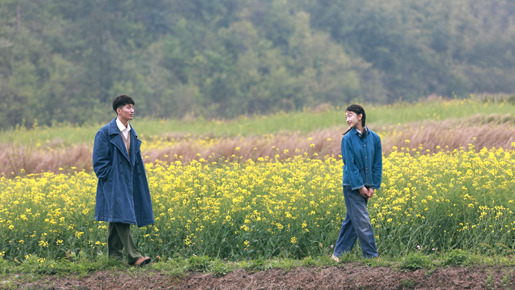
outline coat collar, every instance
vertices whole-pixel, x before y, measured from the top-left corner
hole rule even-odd
[[[361,134],[357,129],[353,127],[353,129],[352,127],[349,133],[352,135],[356,135],[360,136]]]
[[[120,134],[120,131],[116,122],[116,119],[118,118],[114,118],[108,125],[109,135]],[[137,139],[137,134],[133,127],[131,126],[130,134],[131,132],[131,137],[136,137]]]
[[[115,121],[116,122],[118,127],[120,131],[122,131],[126,129],[130,132],[131,128],[131,127],[130,123],[127,123],[127,127],[124,126],[122,122],[121,122],[119,118],[116,118]]]
[[[133,166],[135,163],[136,153],[140,148],[140,142],[137,138],[137,133],[132,126],[130,131],[131,141],[131,145],[130,156],[128,156],[122,136],[120,131],[116,122],[116,117],[108,125],[108,130],[110,141],[122,154]]]
[[[355,135],[356,135],[361,138],[362,134],[362,132],[360,133],[357,129],[353,128],[349,131],[350,134]],[[365,126],[366,132],[367,130],[367,136],[368,134],[369,133],[371,132],[369,130],[368,127]]]

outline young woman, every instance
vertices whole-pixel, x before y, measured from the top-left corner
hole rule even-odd
[[[382,153],[380,137],[374,132],[370,130],[365,126],[366,116],[364,108],[359,105],[350,105],[346,110],[346,119],[349,129],[343,136],[341,144],[342,160],[344,164],[343,169],[343,190],[345,203],[347,211],[332,257],[335,261],[339,262],[339,258],[344,253],[351,251],[357,239],[359,240],[364,258],[373,258],[378,256],[372,227],[367,209],[367,202],[374,195],[374,191],[380,188],[382,176]]]

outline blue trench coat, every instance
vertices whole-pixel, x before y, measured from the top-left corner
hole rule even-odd
[[[133,127],[130,131],[131,140],[130,155],[129,157],[120,131],[116,123],[116,117],[108,124],[102,127],[97,133],[95,137],[93,152],[93,168],[98,178],[97,192],[96,197],[95,220],[100,221],[134,224],[141,227],[154,223],[153,213],[149,189],[144,166],[142,159],[140,149],[141,143]]]

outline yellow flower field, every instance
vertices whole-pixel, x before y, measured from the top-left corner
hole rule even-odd
[[[313,158],[307,154],[286,159],[279,156],[260,158],[256,161],[207,161],[203,159],[184,164],[178,161],[171,164],[158,161],[146,165],[156,221],[154,225],[133,231],[141,252],[162,257],[204,255],[230,259],[282,257],[301,257],[328,254],[337,237],[345,210],[341,185],[342,171],[341,160],[333,157]],[[461,248],[473,251],[512,255],[515,248],[515,150],[494,149],[477,151],[473,148],[423,155],[422,148],[412,152],[400,148],[384,158],[384,172],[382,189],[370,200],[369,208],[380,254],[395,256],[415,250],[418,246],[427,253]],[[68,253],[81,251],[93,257],[106,250],[107,223],[94,221],[96,178],[93,173],[80,172],[72,174],[45,173],[9,179],[4,177],[0,178],[0,257],[21,259],[29,254],[48,259],[63,257]]]

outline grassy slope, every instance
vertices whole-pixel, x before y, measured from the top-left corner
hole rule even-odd
[[[169,120],[162,120],[146,118],[134,120],[133,124],[139,133],[140,138],[144,139],[171,133],[185,133],[195,135],[232,136],[252,136],[277,133],[283,131],[292,131],[306,133],[321,129],[342,126],[343,131],[346,127],[344,116],[344,108],[333,108],[322,112],[307,111],[303,112],[280,113],[268,116],[245,116],[232,120],[208,120],[198,119],[193,121]],[[428,120],[442,120],[456,118],[463,118],[478,115],[488,115],[492,114],[513,116],[515,112],[515,104],[504,102],[486,102],[470,99],[465,100],[438,100],[422,102],[411,104],[405,103],[377,106],[369,105],[365,106],[368,117],[367,124],[378,126],[406,124],[412,122]],[[66,125],[59,125],[52,127],[39,127],[35,130],[17,129],[0,132],[0,144],[54,143],[67,145],[82,144],[91,144],[95,134],[102,124],[110,120],[95,120],[94,122],[82,126]]]

